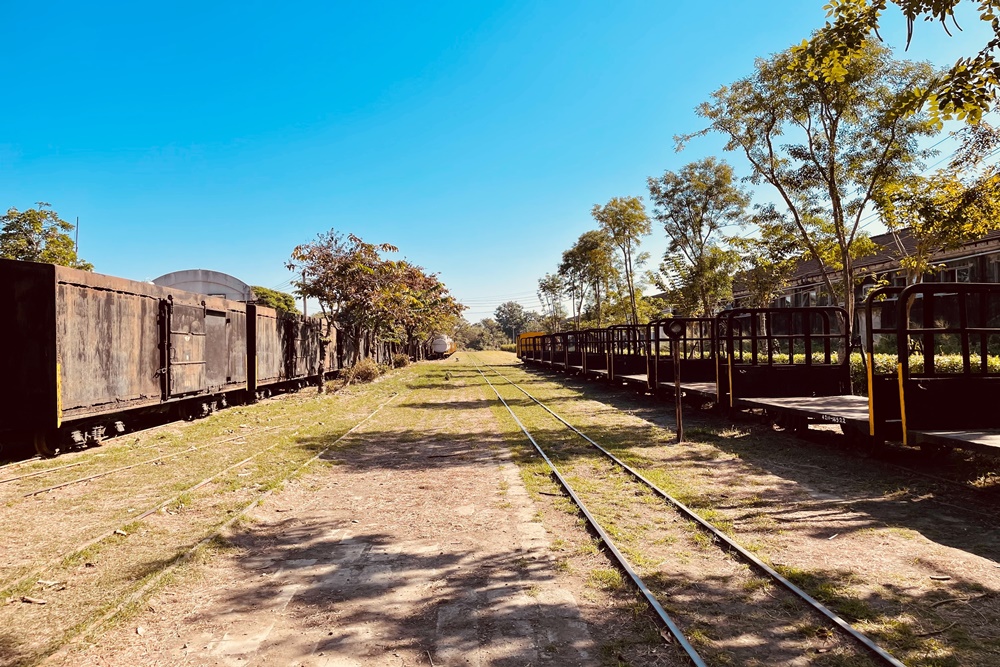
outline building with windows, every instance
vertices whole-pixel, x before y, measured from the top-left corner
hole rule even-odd
[[[939,253],[931,260],[939,267],[935,272],[924,277],[924,282],[989,282],[1000,283],[1000,231],[995,231],[955,249]],[[914,239],[904,230],[896,236],[890,233],[875,236],[871,238],[879,249],[875,254],[854,261],[860,283],[856,286],[855,299],[860,304],[875,285],[883,281],[900,286],[906,285],[905,271],[901,270],[899,258],[914,250]],[[779,307],[797,307],[835,305],[835,301],[828,292],[818,262],[810,260],[800,263],[782,294],[772,305]],[[741,290],[738,279],[734,289],[734,301],[738,306],[747,293]],[[840,280],[839,275],[834,278],[835,283]]]

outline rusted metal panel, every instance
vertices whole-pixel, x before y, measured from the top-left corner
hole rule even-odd
[[[57,359],[55,333],[55,267],[51,265],[0,259],[0,432],[17,429],[50,429],[56,427],[59,419]]]
[[[226,388],[229,368],[229,346],[228,323],[225,312],[215,311],[208,311],[205,318],[206,340],[205,344],[206,348],[206,380],[207,388],[212,391]]]
[[[257,306],[255,310],[256,342],[256,362],[257,384],[261,385],[282,381],[286,377],[284,346],[285,338],[283,320],[279,319],[277,311],[273,309]]]
[[[157,323],[159,300],[146,295],[94,289],[60,281],[57,287],[56,330],[61,377],[63,410],[70,414],[78,410],[107,405],[116,406],[144,400],[160,400],[160,381],[156,371],[159,366],[159,339]]]
[[[206,315],[205,308],[200,306],[188,306],[175,304],[169,309],[170,315],[169,396],[174,396],[198,392],[207,389],[206,351]]]

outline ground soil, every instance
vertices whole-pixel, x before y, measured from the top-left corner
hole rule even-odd
[[[324,457],[320,464],[285,486],[201,558],[181,568],[149,598],[105,628],[65,647],[46,664],[122,667],[132,665],[687,665],[621,578],[547,475],[538,471],[523,440],[464,355],[409,371],[398,398]],[[827,444],[822,433],[805,442],[756,424],[692,414],[687,425],[690,442],[671,446],[672,415],[661,402],[535,373],[531,385],[566,416],[649,472],[662,487],[713,518],[737,539],[837,609],[911,665],[1000,665],[1000,532],[996,519],[945,487]],[[715,602],[691,588],[674,601],[708,610]],[[665,562],[644,566],[654,573],[697,569],[697,557],[677,567]],[[811,653],[801,664],[846,665],[824,651]],[[510,364],[513,356],[496,354],[485,359]],[[756,664],[770,664],[763,649]],[[708,631],[701,641],[718,641]]]

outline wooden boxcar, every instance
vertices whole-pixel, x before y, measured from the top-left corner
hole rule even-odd
[[[319,323],[312,319],[281,314],[269,308],[48,264],[0,260],[0,445],[12,442],[33,442],[40,454],[99,441],[107,434],[124,430],[124,416],[171,411],[178,417],[202,416],[231,401],[251,399],[264,388],[295,387],[318,379],[322,343]]]

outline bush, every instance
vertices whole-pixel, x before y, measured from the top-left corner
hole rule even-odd
[[[370,358],[364,358],[345,370],[342,375],[347,383],[363,383],[372,382],[386,371],[387,367],[379,364]]]
[[[391,364],[393,368],[402,368],[410,364],[410,360],[407,354],[398,353],[393,355],[391,360]]]
[[[512,343],[505,343],[500,345],[500,350],[513,353],[516,353],[516,344]]]

